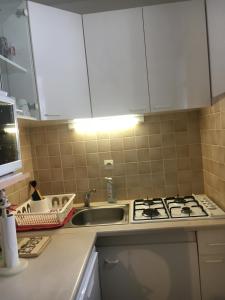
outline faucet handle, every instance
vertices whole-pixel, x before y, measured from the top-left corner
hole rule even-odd
[[[96,193],[96,189],[94,188],[85,193],[85,197],[90,197],[91,195],[91,193]]]
[[[90,207],[90,202],[91,194],[96,192],[96,189],[94,188],[85,193],[84,202],[84,206],[86,207]]]
[[[110,177],[105,177],[104,180],[105,178],[106,182],[112,183],[112,178]]]

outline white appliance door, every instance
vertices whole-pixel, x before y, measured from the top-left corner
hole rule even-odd
[[[74,300],[101,300],[100,291],[99,277],[98,266],[98,256],[97,252],[93,252],[91,256],[85,272],[81,286],[77,296]]]
[[[189,242],[187,243],[166,243],[124,246],[105,247],[100,250],[100,255],[99,260],[102,296],[102,300],[201,300],[199,277],[199,271],[197,249],[197,243]]]

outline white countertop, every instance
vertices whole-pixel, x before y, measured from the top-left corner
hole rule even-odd
[[[83,237],[80,233],[77,238],[76,234],[54,234],[51,241],[43,253],[38,258],[28,259],[28,267],[20,274],[10,277],[0,277],[0,298],[3,300],[12,300],[16,299],[21,300],[45,300],[49,299],[60,300],[72,299],[75,292],[86,263],[95,240],[95,236],[92,232],[91,234],[86,233]]]
[[[19,274],[11,277],[0,278],[0,298],[3,300],[55,300],[69,300],[74,298],[78,289],[85,267],[97,236],[119,235],[132,233],[140,231],[167,230],[178,229],[186,231],[201,230],[209,228],[225,227],[225,219],[209,220],[196,220],[178,221],[132,224],[84,227],[76,228],[64,228],[50,231],[40,232],[35,232],[35,235],[52,235],[52,239],[50,243],[39,257],[28,260],[29,264],[26,270]],[[27,233],[22,235],[28,236]]]

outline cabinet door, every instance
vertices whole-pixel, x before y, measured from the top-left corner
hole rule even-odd
[[[225,298],[225,286],[224,282],[225,274],[225,256],[217,255],[211,255],[207,256],[202,256],[200,259],[200,270],[201,280],[202,296],[202,300],[224,300]]]
[[[225,25],[225,1],[221,0],[207,0],[207,9],[208,27],[209,39],[210,59],[211,71],[212,91],[213,97],[220,95],[225,93],[225,41],[224,37]]]
[[[179,109],[194,108],[210,105],[210,89],[207,46],[206,23],[205,17],[204,0],[195,0],[191,1],[185,1],[174,3],[156,5],[143,8],[144,24],[148,70],[149,76],[151,111],[162,111]]]
[[[202,300],[213,300],[218,299],[225,300],[225,287],[224,283],[225,273],[225,230],[222,226],[221,228],[206,230],[202,230],[197,232],[198,244],[199,255],[200,267],[201,283],[202,291]]]
[[[29,2],[29,6],[30,24],[33,48],[39,98],[41,109],[42,119],[71,119],[81,117],[91,117],[91,112],[89,94],[83,34],[82,24],[82,20],[80,15],[36,3]]]
[[[6,37],[9,45],[15,47],[16,56],[9,55],[9,60],[7,61],[12,63],[6,66],[7,79],[3,81],[3,90],[8,91],[9,95],[16,98],[17,107],[20,111],[20,114],[30,116],[36,118],[40,118],[37,92],[34,72],[32,50],[31,44],[28,18],[21,13],[20,17],[18,12],[22,12],[27,9],[26,1],[11,1],[11,4],[1,1],[1,10],[5,12],[0,16],[1,36]],[[1,78],[5,79],[3,61],[1,61]],[[23,110],[23,105],[20,104],[25,102],[26,110]],[[13,63],[15,68],[13,68]]]
[[[122,300],[126,299],[133,300],[172,300],[176,299],[189,300],[200,300],[199,270],[196,243],[182,243],[166,244],[161,244],[132,246],[114,247],[105,247],[100,249],[100,258],[99,262],[100,268],[100,278],[102,293],[102,300]]]
[[[74,300],[101,300],[100,291],[99,277],[98,264],[98,260],[97,253],[95,252],[94,251],[90,258],[84,274],[80,288]]]
[[[142,8],[136,8],[133,9],[105,12],[85,15],[83,16],[88,68],[90,84],[92,107],[94,116],[105,116],[150,112],[147,77],[142,14]]]
[[[205,230],[201,230],[197,232],[198,244],[199,254],[202,255],[211,255],[218,254],[224,256],[225,256],[225,228],[221,227],[220,229],[214,229],[208,230],[210,229]]]

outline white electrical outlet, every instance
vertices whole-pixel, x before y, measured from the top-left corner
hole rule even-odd
[[[104,160],[104,168],[108,170],[113,169],[113,166],[114,164],[113,160]]]

